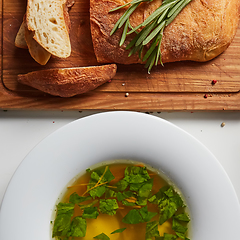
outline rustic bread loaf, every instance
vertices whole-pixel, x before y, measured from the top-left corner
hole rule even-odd
[[[240,11],[240,0],[192,0],[182,11],[172,23],[165,28],[161,46],[162,58],[163,63],[187,60],[197,61],[202,62],[210,60],[222,53],[231,43],[235,35],[238,26]],[[114,35],[110,36],[111,31],[117,21],[126,9],[126,8],[115,12],[109,13],[110,10],[131,1],[132,0],[90,0],[90,11],[91,31],[94,49],[98,62],[105,63],[110,63],[112,62],[124,64],[141,63],[137,54],[128,58],[129,50],[125,49],[127,44],[132,40],[135,35],[134,33],[127,37],[125,44],[119,47],[119,43],[122,31],[120,28]],[[142,3],[132,15],[130,19],[130,24],[134,27],[141,23],[155,10],[161,5],[162,0],[154,0],[149,3]]]
[[[68,30],[68,26],[65,22],[64,11],[66,0],[29,0],[27,5],[26,18],[27,25],[28,29],[34,33],[33,38],[45,49],[53,55],[62,58],[66,58],[70,56],[71,52],[71,47]]]
[[[114,77],[116,73],[117,67],[115,64],[109,64],[109,65],[86,67],[67,68],[42,70],[31,72],[26,74],[18,75],[18,81],[23,84],[27,85],[52,95],[63,97],[71,97],[75,95],[84,93],[94,89],[108,81]]]

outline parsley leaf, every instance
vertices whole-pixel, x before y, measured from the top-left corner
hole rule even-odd
[[[112,215],[116,214],[116,210],[118,209],[118,204],[116,200],[117,199],[100,199],[100,203],[99,206],[100,212],[105,214]]]
[[[187,215],[186,213],[182,213],[180,214],[176,215],[175,214],[174,219],[181,221],[188,222],[190,221],[190,219]]]
[[[159,223],[160,225],[173,216],[179,207],[183,207],[184,206],[183,201],[179,194],[175,192],[173,188],[168,186],[164,186],[166,187],[161,188],[158,193],[157,193],[147,200],[150,202],[157,204],[160,210],[160,216]]]
[[[87,225],[86,220],[81,217],[78,216],[74,218],[73,219],[71,223],[70,229],[67,235],[67,236],[76,237],[85,237],[86,233],[86,231]]]
[[[152,237],[159,237],[160,235],[159,236],[158,226],[158,222],[156,221],[151,221],[153,222],[148,222],[146,226],[146,230],[145,239],[148,240],[152,240]]]
[[[72,203],[62,203],[60,202],[57,206],[57,215],[54,224],[52,237],[59,236],[65,236],[69,230],[71,222],[71,217],[73,216],[74,208],[74,204]]]
[[[106,234],[102,233],[94,237],[95,239],[104,240],[110,240],[110,239]]]
[[[154,212],[150,212],[147,210],[147,206],[144,207],[138,210],[137,209],[133,209],[128,212],[122,220],[122,222],[129,224],[137,224],[142,222],[146,222],[150,221],[153,217],[157,215],[158,214]]]
[[[181,222],[183,222],[183,224],[190,221],[189,217],[185,214],[187,213],[182,213],[184,214],[180,214],[173,217],[172,225],[172,229],[175,231],[177,236],[183,239],[185,239],[185,236],[188,228],[182,225]]]
[[[155,240],[176,240],[177,238],[177,236],[172,234],[164,233],[164,236],[162,237],[156,237]]]
[[[141,167],[133,166],[131,167],[127,167],[125,170],[125,175],[124,180],[128,182],[129,183],[142,183],[150,179],[150,177],[147,171],[146,167]]]
[[[83,218],[87,218],[96,219],[98,217],[99,213],[97,207],[87,207],[89,208],[85,208],[83,213],[82,216]]]
[[[83,205],[85,204],[78,204],[78,206],[82,209],[88,208],[93,206],[98,203],[98,200],[94,200],[94,201],[90,203]]]
[[[153,179],[151,179],[149,180],[140,187],[139,192],[139,197],[143,197],[148,198],[153,186]]]
[[[126,228],[121,228],[119,229],[118,229],[112,232],[111,234],[119,233],[123,232]]]
[[[85,197],[79,196],[75,191],[74,193],[70,195],[69,202],[76,204],[81,203],[85,201],[93,199],[89,196]]]
[[[119,181],[114,185],[118,188],[115,190],[120,191],[124,191],[128,186],[128,182],[123,179]]]
[[[139,211],[142,217],[144,222],[147,222],[151,220],[151,219],[159,213],[155,212],[149,212],[147,208],[147,206],[144,207],[139,210]]]
[[[108,165],[107,167],[106,165],[105,169],[98,169],[92,172],[91,174],[91,178],[87,187],[87,191],[89,192],[90,196],[94,198],[97,197],[101,197],[105,192],[107,188],[105,184],[110,182],[111,181],[115,178],[109,169]]]
[[[140,213],[137,209],[133,209],[129,211],[122,220],[122,222],[126,223],[127,224],[137,224],[143,222],[143,221],[142,217]]]

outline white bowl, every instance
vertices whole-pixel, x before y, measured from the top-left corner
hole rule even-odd
[[[170,123],[157,117],[141,113],[131,112],[110,112],[93,115],[73,122],[61,128],[43,140],[31,151],[20,165],[12,178],[4,197],[0,212],[0,240],[11,240],[15,239],[22,240],[51,240],[51,229],[50,222],[55,204],[60,194],[66,186],[75,176],[84,171],[90,166],[102,161],[117,159],[129,159],[144,162],[164,172],[177,186],[182,192],[185,197],[191,213],[192,240],[222,240],[239,238],[240,214],[240,208],[237,197],[227,175],[215,157],[199,142],[187,133]]]

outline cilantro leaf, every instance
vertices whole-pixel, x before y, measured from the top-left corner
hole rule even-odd
[[[147,171],[146,167],[141,167],[133,166],[131,167],[127,167],[125,170],[125,175],[124,180],[128,182],[129,183],[142,183],[150,179],[150,177]]]
[[[91,176],[91,180],[92,179],[96,180],[97,183],[100,179],[100,181],[99,183],[109,182],[113,180],[115,178],[109,169],[109,167],[107,166],[104,168],[98,169],[92,172]]]
[[[159,223],[160,225],[173,216],[179,207],[183,207],[184,206],[183,201],[179,194],[174,191],[172,187],[166,186],[162,188],[161,188],[158,193],[157,193],[147,200],[150,202],[159,204],[158,205],[160,210],[160,216]]]
[[[93,199],[89,196],[85,197],[79,196],[75,191],[74,193],[70,195],[69,202],[76,204],[81,203],[88,200]]]
[[[73,219],[71,223],[70,229],[67,235],[68,237],[72,236],[70,237],[85,237],[86,233],[86,231],[87,225],[86,220],[81,217],[78,216],[74,218]]]
[[[125,230],[127,229],[125,228],[121,228],[119,229],[118,229],[112,232],[111,234],[120,233],[121,233]]]
[[[139,210],[139,211],[142,217],[144,222],[147,222],[151,220],[151,219],[159,213],[155,212],[149,212],[147,208],[147,206],[144,207]]]
[[[120,191],[124,191],[128,186],[128,182],[123,179],[119,181],[114,185],[118,188],[115,190]]]
[[[71,222],[71,217],[73,216],[74,208],[74,204],[72,203],[59,203],[57,206],[57,215],[54,224],[52,237],[59,236],[65,236],[69,230]]]
[[[147,206],[144,207],[138,210],[137,209],[133,209],[128,212],[122,220],[124,223],[131,224],[137,224],[142,222],[146,222],[150,221],[153,217],[157,215],[157,213],[155,212],[150,212],[147,210]]]
[[[151,179],[149,180],[140,187],[139,192],[139,197],[143,197],[148,198],[153,186],[153,179]]]
[[[177,238],[177,236],[172,234],[164,233],[164,236],[162,237],[156,237],[155,240],[176,240]]]
[[[172,224],[172,228],[176,233],[176,235],[183,239],[185,238],[185,233],[186,233],[188,228],[182,225],[179,221],[174,218],[173,219]]]
[[[116,210],[118,209],[118,204],[116,200],[117,199],[100,199],[100,203],[99,206],[100,212],[105,214],[112,215],[116,214]]]
[[[102,197],[105,192],[107,188],[106,185],[102,185],[98,186],[97,183],[97,181],[90,179],[89,183],[87,187],[87,191],[88,190],[91,197],[93,198],[100,197],[98,198]]]
[[[86,204],[78,204],[78,206],[82,209],[83,209],[87,208],[92,207],[99,202],[97,201],[99,200],[94,200],[93,202]]]
[[[116,195],[118,194],[114,191],[108,188],[107,188],[105,192],[105,198],[110,198],[118,196]]]
[[[180,221],[189,222],[190,220],[190,219],[186,213],[182,213],[182,214],[175,215],[174,218],[175,219]]]
[[[96,198],[94,197],[98,197],[100,198],[105,192],[107,188],[104,184],[108,183],[115,178],[109,169],[109,167],[107,166],[103,169],[98,169],[92,172],[91,174],[91,178],[87,187],[87,191],[88,190],[91,197]]]
[[[143,222],[143,221],[142,217],[140,213],[137,209],[133,209],[129,211],[122,220],[123,223],[130,224],[137,224]]]
[[[94,237],[95,239],[104,240],[110,240],[110,239],[106,234],[102,233]]]
[[[83,213],[82,216],[83,218],[87,218],[96,219],[98,217],[99,213],[97,207],[87,207],[89,208],[85,208]]]
[[[158,229],[158,223],[157,221],[153,221],[151,222],[147,222],[146,229],[145,239],[148,240],[152,240],[152,237],[160,237]]]

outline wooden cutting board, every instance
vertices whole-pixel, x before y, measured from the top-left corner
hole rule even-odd
[[[89,0],[77,0],[70,12],[70,18],[72,23],[70,36],[72,45],[72,54],[67,60],[60,60],[52,57],[46,66],[40,66],[29,55],[28,50],[15,48],[14,44],[15,36],[21,24],[26,7],[26,1],[18,0],[1,0],[1,73],[0,96],[0,109],[23,109],[88,110],[121,110],[158,111],[187,110],[191,111],[196,110],[240,110],[240,27],[234,40],[228,49],[221,55],[215,59],[206,63],[184,62],[165,64],[164,68],[160,66],[154,68],[149,76],[143,65],[127,65],[129,66],[118,65],[118,70],[114,79],[93,91],[70,98],[63,98],[50,96],[32,88],[19,84],[16,80],[18,74],[32,71],[40,69],[64,67],[85,66],[97,65],[92,45],[89,21]],[[217,84],[212,84],[212,80],[217,80]],[[126,93],[130,94],[126,98]]]

